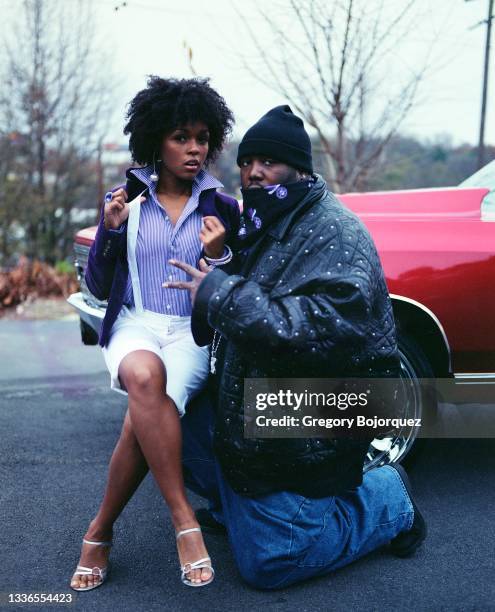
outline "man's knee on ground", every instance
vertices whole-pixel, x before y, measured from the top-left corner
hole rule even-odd
[[[285,574],[288,570],[286,565],[281,558],[279,554],[275,555],[269,551],[269,547],[257,547],[256,550],[245,550],[241,553],[236,555],[236,562],[239,572],[244,580],[252,587],[265,590],[276,589],[283,580]]]

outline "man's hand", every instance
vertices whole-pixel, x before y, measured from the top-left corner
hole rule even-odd
[[[223,256],[226,231],[224,226],[218,218],[214,216],[205,216],[203,219],[203,225],[199,235],[204,248],[204,251],[207,257],[214,259],[219,259]]]
[[[170,259],[169,263],[186,272],[193,279],[190,281],[169,281],[162,284],[162,287],[169,288],[185,289],[189,290],[192,304],[194,305],[196,294],[199,286],[204,278],[213,268],[206,263],[204,259],[200,259],[199,263],[200,269],[199,270],[188,264],[183,262]]]

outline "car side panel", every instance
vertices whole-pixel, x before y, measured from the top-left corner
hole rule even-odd
[[[472,219],[460,220],[431,220],[425,221],[365,221],[376,243],[385,272],[390,292],[414,299],[430,309],[442,323],[452,351],[453,372],[495,372],[495,223]]]

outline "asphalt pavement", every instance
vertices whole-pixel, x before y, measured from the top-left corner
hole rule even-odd
[[[180,611],[185,610],[238,611],[258,609],[293,611],[482,611],[495,610],[494,502],[495,440],[443,440],[430,443],[410,474],[419,504],[428,522],[429,536],[424,546],[413,559],[400,560],[381,550],[331,575],[279,591],[265,592],[252,589],[241,581],[224,536],[204,536],[216,570],[216,581],[204,589],[192,589],[181,585],[173,532],[166,509],[151,477],[147,478],[117,523],[111,557],[112,570],[109,581],[95,591],[77,594],[66,587],[78,558],[81,538],[102,494],[109,459],[119,432],[125,408],[125,397],[108,390],[108,378],[98,347],[82,347],[76,321],[0,321],[0,557],[0,610],[64,609],[65,604],[23,605],[8,602],[8,593],[72,593],[74,601],[70,609],[85,611]],[[191,496],[195,508],[202,505],[201,499]]]

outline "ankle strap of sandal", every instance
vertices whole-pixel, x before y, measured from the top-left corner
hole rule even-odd
[[[199,527],[195,527],[197,528],[192,528],[183,530],[177,533],[176,534],[176,539],[178,539],[182,536],[189,533],[194,532],[201,532],[201,528]]]
[[[110,546],[112,545],[112,541],[105,541],[101,542],[86,540],[88,539],[83,538],[83,543],[91,545],[100,546]]]

